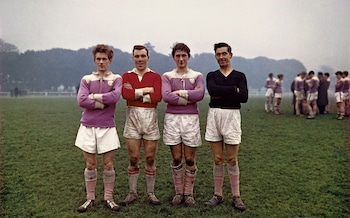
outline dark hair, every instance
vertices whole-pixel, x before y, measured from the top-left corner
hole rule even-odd
[[[135,45],[133,48],[132,53],[133,55],[135,50],[140,50],[145,49],[147,54],[147,56],[149,56],[149,52],[147,48],[145,46],[141,45]]]
[[[314,75],[315,74],[314,71],[309,71],[308,75]]]
[[[322,72],[318,72],[319,77],[320,76],[323,76],[323,73]]]
[[[342,75],[344,73],[342,71],[338,71],[334,74],[337,75]]]
[[[343,74],[346,76],[348,76],[348,71],[343,71]]]
[[[94,57],[95,59],[96,53],[106,53],[108,57],[109,60],[112,60],[114,53],[112,49],[107,45],[103,44],[99,44],[95,46],[92,51]]]
[[[214,51],[216,52],[217,49],[223,47],[227,47],[228,52],[231,54],[232,54],[232,51],[231,46],[226,43],[222,42],[214,44]]]
[[[278,78],[281,78],[285,75],[282,74],[278,74]]]
[[[324,75],[328,77],[330,76],[330,75],[327,71]]]
[[[190,56],[190,49],[186,44],[182,43],[177,43],[172,49],[172,57],[174,57],[175,53],[177,50],[184,51],[188,54],[189,58]]]
[[[269,77],[273,77],[273,73],[269,73],[268,76]]]

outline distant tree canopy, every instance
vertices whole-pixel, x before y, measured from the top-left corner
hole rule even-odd
[[[2,39],[0,37],[0,53],[16,52],[17,53],[19,52],[18,48],[14,45],[9,43],[7,43]]]
[[[92,47],[87,49],[71,50],[58,48],[42,51],[27,51],[24,53],[19,53],[17,47],[0,40],[1,48],[7,48],[0,52],[0,91],[11,91],[16,87],[22,90],[35,91],[57,91],[57,87],[78,87],[81,77],[96,70],[91,51]],[[233,57],[232,64],[236,70],[244,72],[247,76],[248,84],[250,90],[261,90],[264,86],[268,73],[272,72],[275,76],[280,73],[284,73],[284,86],[287,91],[292,81],[297,74],[305,69],[304,65],[298,60],[275,60],[264,57],[259,57],[252,59],[246,59],[242,57]],[[171,56],[162,54],[155,51],[153,46],[149,42],[144,45],[150,50],[150,56],[149,67],[153,70],[161,74],[175,68],[175,64]],[[189,62],[189,67],[197,71],[203,72],[204,78],[208,72],[218,69],[218,65],[216,61],[213,53],[193,54]],[[121,51],[120,49],[113,48],[115,54],[110,67],[111,71],[120,75],[134,67],[131,53]]]

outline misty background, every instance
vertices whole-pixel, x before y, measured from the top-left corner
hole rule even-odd
[[[23,53],[19,53],[18,49],[15,45],[7,43],[0,39],[0,92],[12,92],[15,88],[27,92],[75,92],[80,81],[83,76],[97,70],[93,61],[92,48],[85,49],[73,50],[58,48],[41,51],[36,51],[30,50]],[[285,75],[283,88],[288,92],[291,83],[297,74],[306,69],[304,65],[300,61],[291,59],[276,60],[265,57],[258,57],[251,59],[235,56],[231,61],[234,69],[245,73],[248,81],[248,86],[250,93],[261,93],[265,91],[264,86],[268,73],[273,72],[276,76],[280,73]],[[176,67],[171,55],[165,55],[156,51],[150,42],[144,45],[149,49],[150,60],[149,67],[160,74],[171,70]],[[189,67],[200,72],[206,77],[207,73],[218,69],[218,65],[213,53],[202,53],[191,56],[189,63]],[[134,64],[131,53],[125,52],[117,48],[113,48],[115,54],[109,69],[114,73],[122,75],[125,72],[134,68]]]

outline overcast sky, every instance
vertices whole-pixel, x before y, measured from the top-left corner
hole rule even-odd
[[[220,41],[228,42],[232,47],[234,55],[249,58],[264,56],[275,59],[297,59],[304,63],[305,67],[309,70],[319,70],[321,65],[326,65],[336,70],[350,70],[350,0],[175,0],[33,0],[0,0],[0,37],[7,42],[16,45],[21,53],[30,50],[45,50],[53,48],[64,48],[76,50],[82,48],[87,48],[99,43],[109,44],[124,51],[131,52],[133,44],[144,44],[149,42],[154,46],[156,51],[166,54],[170,54],[170,50],[174,42],[185,42],[191,49],[191,53],[213,52],[213,44]]]

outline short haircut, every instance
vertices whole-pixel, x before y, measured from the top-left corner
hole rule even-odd
[[[283,77],[285,75],[281,74],[278,74],[278,77],[279,79]]]
[[[327,71],[324,75],[328,77],[330,76],[330,75]]]
[[[147,56],[149,56],[149,52],[147,48],[145,46],[141,45],[136,45],[133,47],[132,54],[134,54],[134,51],[137,50],[141,50],[145,49],[146,51]]]
[[[269,77],[273,77],[273,73],[269,73],[268,76]]]
[[[112,49],[107,45],[103,44],[99,44],[95,46],[92,51],[94,57],[95,59],[96,53],[106,53],[108,57],[109,60],[112,60],[114,53]]]
[[[190,49],[186,44],[182,43],[177,43],[172,49],[172,57],[176,56],[175,55],[175,52],[178,50],[186,52],[190,58]]]
[[[344,73],[342,71],[338,71],[334,74],[337,75],[342,75]]]
[[[348,76],[348,71],[343,71],[343,74],[346,76]]]
[[[214,51],[216,52],[217,49],[223,47],[227,47],[228,52],[231,54],[232,54],[232,51],[231,46],[226,43],[222,42],[214,44]]]
[[[308,75],[314,75],[315,74],[314,71],[309,71]]]

